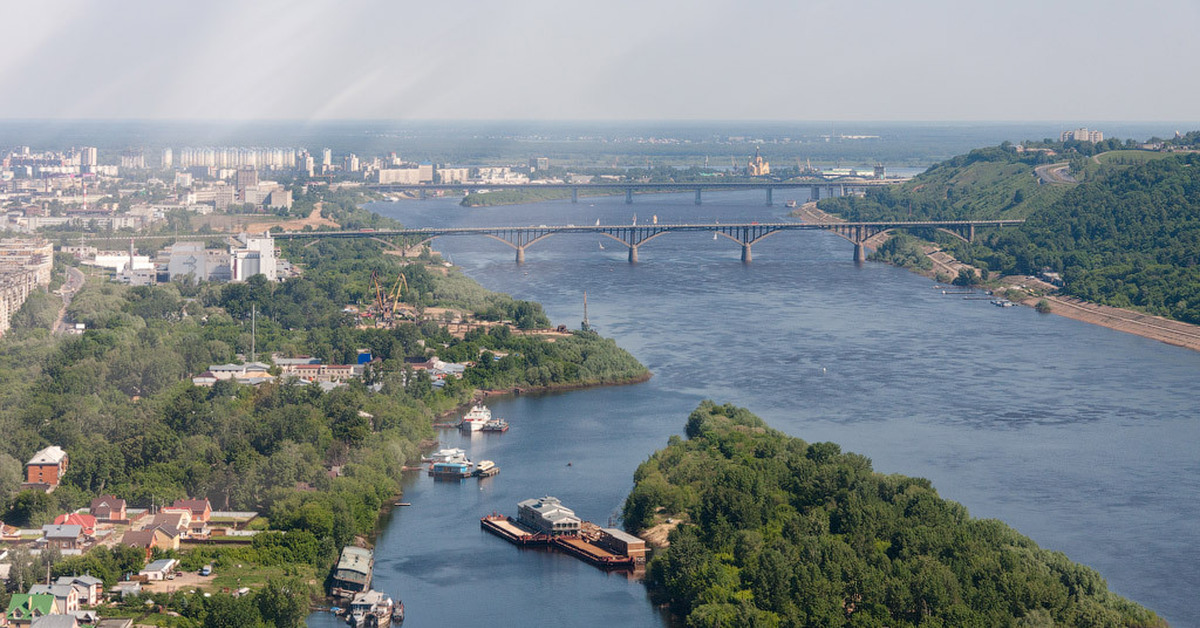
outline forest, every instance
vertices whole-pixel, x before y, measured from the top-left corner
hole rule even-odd
[[[687,418],[686,440],[676,436],[635,471],[635,486],[623,508],[627,529],[639,530],[668,521],[681,522],[670,534],[668,549],[656,552],[646,572],[652,594],[693,628],[741,626],[1166,626],[1155,614],[1108,591],[1104,579],[1092,569],[1071,562],[1064,554],[1042,549],[998,520],[973,519],[962,505],[940,498],[928,480],[874,472],[868,457],[842,451],[835,443],[807,443],[772,429],[746,409],[705,401]]]
[[[904,186],[869,192],[865,198],[841,198],[822,201],[819,208],[851,220],[906,219],[1027,218],[1022,226],[983,233],[971,244],[928,233],[961,261],[994,273],[1030,276],[1046,269],[1063,274],[1063,293],[1106,305],[1134,309],[1187,322],[1200,324],[1200,167],[1200,153],[1142,153],[1156,158],[1089,161],[1080,171],[1081,183],[1037,185],[1032,173],[1033,162],[1008,148],[982,149],[938,165]],[[980,174],[986,171],[996,176],[984,181]]]
[[[258,511],[273,533],[262,539],[305,540],[303,553],[263,548],[221,549],[204,558],[211,562],[278,564],[290,556],[316,574],[328,568],[340,547],[373,532],[381,509],[397,495],[402,470],[434,436],[433,417],[470,401],[479,388],[525,388],[614,383],[646,376],[646,369],[612,342],[589,332],[561,333],[555,342],[519,331],[550,324],[540,305],[488,292],[437,258],[405,259],[383,253],[379,243],[330,239],[311,246],[283,243],[284,256],[303,269],[303,274],[275,284],[258,275],[243,283],[177,283],[129,288],[93,274],[68,307],[69,318],[88,325],[80,336],[51,336],[44,297],[31,298],[0,343],[0,427],[8,436],[0,445],[0,519],[13,527],[38,527],[56,515],[84,507],[99,494],[115,494],[139,509],[168,504],[175,499],[208,497],[215,510]],[[332,390],[283,378],[254,387],[221,380],[210,387],[195,386],[190,379],[214,364],[267,359],[272,355],[313,356],[333,364],[353,363],[362,348],[375,357],[362,379]],[[401,298],[418,313],[439,306],[510,322],[455,337],[440,320],[407,321],[387,328],[352,312],[347,305],[366,307],[373,298],[371,271],[393,280],[402,272],[408,281]],[[68,452],[71,462],[61,485],[52,493],[19,490],[23,464],[37,449],[56,444]],[[111,585],[125,570],[125,557],[93,552],[80,559],[66,558],[53,570],[79,573],[81,564]],[[435,355],[445,360],[470,362],[461,380],[449,376],[441,387],[408,365]]]

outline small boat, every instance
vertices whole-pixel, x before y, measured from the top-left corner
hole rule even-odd
[[[492,420],[491,412],[487,407],[480,405],[474,405],[471,409],[463,418],[459,424],[459,428],[465,431],[480,431],[486,423]]]
[[[599,243],[599,250],[605,250],[605,248],[602,242]]]
[[[442,449],[422,459],[423,462],[433,463],[454,461],[466,459],[466,452],[462,449],[456,447],[451,449]]]
[[[796,208],[797,206],[797,201],[795,200],[787,200],[785,204],[786,208]]]
[[[493,461],[487,460],[481,460],[474,473],[475,476],[480,477],[490,477],[495,475],[501,470]]]
[[[400,621],[403,621],[403,603],[397,604],[386,594],[372,589],[360,593],[355,596],[349,608],[347,623],[356,628],[371,626],[385,626],[396,619],[397,606],[399,606]]]
[[[714,232],[713,237],[713,239],[714,241],[718,239],[718,234]]]
[[[595,223],[595,226],[600,226],[600,219],[597,219]]]

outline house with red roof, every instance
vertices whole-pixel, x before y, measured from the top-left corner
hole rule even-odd
[[[85,536],[94,536],[97,519],[91,514],[68,513],[57,516],[52,523],[55,525],[80,525]]]

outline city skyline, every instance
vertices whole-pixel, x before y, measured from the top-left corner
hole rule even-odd
[[[751,4],[616,1],[592,7],[569,7],[540,0],[520,0],[502,5],[474,2],[453,4],[282,2],[181,4],[137,2],[6,3],[7,20],[15,25],[0,72],[6,91],[0,110],[3,119],[567,120],[1128,121],[1190,120],[1200,87],[1180,79],[1200,71],[1200,45],[1188,32],[1200,19],[1200,7],[1182,0],[1159,0],[1134,6],[1116,2],[1006,3],[982,7],[938,0],[909,4],[763,1]]]

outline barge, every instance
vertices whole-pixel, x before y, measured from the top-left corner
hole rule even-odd
[[[343,549],[334,573],[331,594],[336,597],[352,598],[357,594],[370,589],[373,575],[373,552],[369,549],[352,546],[348,546]]]
[[[646,548],[643,540],[619,530],[602,528],[578,518],[556,498],[548,497],[520,501],[517,520],[494,512],[481,518],[481,528],[518,546],[544,546],[561,551],[605,570],[634,569],[645,562]]]

